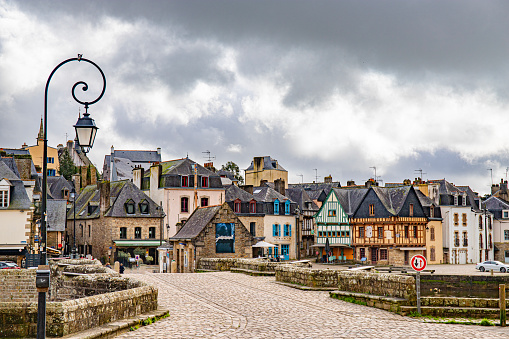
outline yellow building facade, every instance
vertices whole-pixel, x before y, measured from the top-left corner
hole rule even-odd
[[[245,185],[251,185],[255,187],[261,186],[265,182],[269,182],[274,183],[277,179],[284,181],[286,190],[288,187],[288,172],[281,166],[279,164],[277,160],[273,159],[269,156],[262,157],[254,157],[254,158],[251,164],[245,171]]]
[[[43,163],[44,137],[43,130],[43,120],[41,120],[40,130],[37,139],[37,144],[33,146],[29,146],[23,145],[22,148],[28,150],[31,156],[37,171],[37,172],[42,173]],[[48,176],[54,176],[58,175],[59,166],[58,149],[53,147],[47,146],[47,164]]]

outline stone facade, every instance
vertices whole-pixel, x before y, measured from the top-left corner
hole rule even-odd
[[[35,284],[36,270],[12,269],[2,269],[0,272],[0,302],[37,302],[38,297]]]
[[[338,287],[338,271],[334,270],[317,270],[306,268],[290,266],[289,264],[284,266],[280,266],[275,269],[276,273],[276,281],[312,287]]]
[[[499,289],[499,284],[504,284],[509,287],[509,275],[496,275],[492,276],[488,275],[476,275],[472,276],[454,275],[434,275],[421,275],[421,292],[423,296],[432,295],[437,291],[441,295],[461,297],[489,297],[494,298],[498,297]]]
[[[506,262],[505,256],[505,252],[508,251],[509,251],[509,242],[495,242],[495,246],[498,250],[499,251],[494,251],[495,260],[497,261]]]

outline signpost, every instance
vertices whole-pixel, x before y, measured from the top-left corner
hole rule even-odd
[[[419,314],[421,314],[420,295],[420,272],[424,270],[425,269],[427,264],[426,259],[423,255],[416,255],[411,258],[410,262],[412,267],[416,272],[416,290],[417,306],[417,310]]]

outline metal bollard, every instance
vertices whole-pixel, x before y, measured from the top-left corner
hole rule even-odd
[[[505,284],[500,284],[499,287],[499,297],[500,317],[500,325],[503,327],[507,326],[506,325],[506,297]]]

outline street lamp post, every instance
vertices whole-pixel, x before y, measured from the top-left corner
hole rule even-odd
[[[82,91],[88,91],[88,84],[83,81],[78,81],[73,85],[71,93],[75,101],[85,106],[85,113],[78,120],[74,127],[76,131],[76,135],[83,152],[86,153],[92,148],[97,130],[94,120],[89,117],[88,107],[101,99],[104,94],[106,87],[106,79],[102,70],[93,62],[84,58],[79,53],[77,58],[71,58],[64,61],[57,65],[48,77],[45,88],[44,107],[44,119],[43,170],[41,217],[40,263],[36,277],[36,285],[38,292],[37,338],[45,338],[46,324],[46,293],[49,289],[50,278],[49,275],[49,266],[47,266],[47,230],[46,226],[47,206],[47,104],[49,84],[54,73],[62,66],[72,61],[85,62],[95,66],[99,71],[103,80],[103,87],[99,96],[94,101],[80,101],[75,95],[75,91],[76,87],[82,85]]]
[[[76,228],[76,219],[75,215],[76,211],[75,209],[76,197],[76,192],[74,187],[73,187],[71,192],[70,195],[73,201],[73,246],[71,252],[71,259],[76,259],[76,234],[75,236]]]

